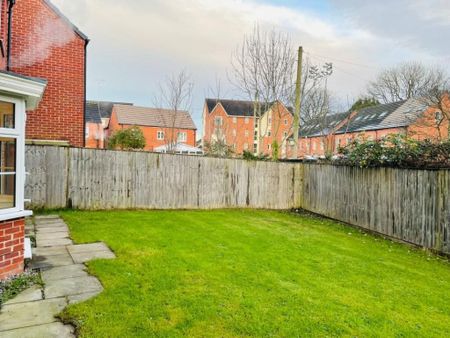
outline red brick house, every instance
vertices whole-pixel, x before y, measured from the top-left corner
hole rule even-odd
[[[115,131],[132,127],[137,126],[142,130],[146,141],[146,145],[144,149],[148,151],[154,151],[156,147],[180,143],[195,147],[196,143],[196,127],[190,115],[187,111],[175,111],[163,109],[142,107],[120,104],[115,104],[112,109],[112,113],[107,130],[108,135],[112,135]]]
[[[32,140],[52,140],[80,147],[84,146],[85,125],[84,121],[85,111],[86,83],[86,49],[89,39],[77,28],[53,5],[47,0],[16,0],[11,9],[10,53],[9,70],[16,73],[28,76],[42,78],[47,80],[47,88],[42,101],[38,109],[27,114],[26,131],[26,138]],[[10,1],[2,0],[2,16],[1,33],[4,49],[8,47],[8,10]],[[3,64],[7,67],[7,61],[4,57]]]
[[[426,105],[421,99],[410,99],[401,101],[369,107],[350,113],[344,113],[327,116],[327,119],[312,120],[301,126],[299,134],[299,158],[304,158],[309,156],[318,157],[336,153],[340,146],[344,146],[357,137],[376,140],[391,134],[404,134],[416,139],[430,139],[436,141],[447,139],[449,120],[437,109]]]
[[[86,102],[86,114],[85,121],[86,125],[85,130],[85,147],[90,148],[104,149],[106,145],[106,140],[108,136],[108,128],[109,122],[114,104],[129,105],[134,105],[131,103],[127,103],[103,101],[93,101],[91,100]]]
[[[272,155],[272,143],[276,140],[280,148],[280,156],[285,158],[284,150],[288,137],[292,132],[293,115],[290,109],[280,102],[275,102],[262,106],[262,117],[255,119],[254,114],[254,102],[250,101],[214,99],[206,99],[203,112],[203,147],[206,142],[212,143],[220,140],[232,148],[235,154],[239,155],[246,151],[250,151],[256,154],[261,154]]]

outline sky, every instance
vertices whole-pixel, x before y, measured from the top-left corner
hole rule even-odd
[[[205,97],[212,96],[220,79],[222,98],[244,98],[229,82],[231,56],[242,41],[245,34],[250,34],[256,23],[263,29],[275,29],[289,34],[295,46],[303,46],[306,55],[313,64],[333,63],[334,72],[328,83],[331,91],[343,109],[364,93],[368,83],[383,69],[404,61],[418,61],[431,66],[438,65],[450,70],[450,0],[385,0],[371,1],[347,0],[158,0],[51,0],[61,11],[90,38],[88,53],[87,99],[128,102],[143,106],[152,106],[158,93],[160,83],[172,75],[184,70],[189,73],[194,83],[194,88],[191,112],[200,133],[201,117]]]

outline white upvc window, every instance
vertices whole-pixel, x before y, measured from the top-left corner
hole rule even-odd
[[[85,131],[85,138],[88,139],[89,137],[89,126],[86,126]]]
[[[164,132],[165,131],[157,131],[157,140],[164,140],[165,135]]]
[[[233,129],[232,132],[233,136],[236,136],[237,134],[237,133],[236,129]]]
[[[245,124],[248,124],[249,122],[249,118],[247,117],[246,116],[244,120]]]
[[[187,140],[187,133],[185,132],[178,132],[177,137],[177,141],[180,142],[186,142]]]
[[[235,125],[237,122],[237,118],[235,117],[234,116],[232,120]]]
[[[24,134],[25,124],[25,104],[24,100],[4,96],[0,96],[0,215],[15,213],[24,210],[24,193],[23,189],[25,178],[25,166],[24,162],[25,146]]]
[[[249,135],[249,134],[248,130],[245,130],[244,134],[245,132],[245,137],[248,137]]]
[[[223,120],[221,116],[216,116],[214,120],[215,127],[216,126],[222,126],[223,122]]]

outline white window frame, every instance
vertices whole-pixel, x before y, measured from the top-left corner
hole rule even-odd
[[[233,117],[232,120],[235,125],[237,122],[237,118],[235,117]]]
[[[164,140],[165,138],[165,132],[163,131],[157,131],[157,140]]]
[[[247,117],[245,117],[244,122],[246,124],[250,123],[249,122],[249,118]]]
[[[89,137],[89,128],[90,130],[89,126],[86,126],[85,131],[85,138],[88,139]]]
[[[15,163],[16,167],[15,174],[15,206],[12,208],[0,209],[0,216],[11,214],[19,212],[24,210],[24,192],[23,188],[25,184],[25,120],[26,116],[25,109],[25,101],[22,99],[18,99],[6,96],[0,95],[0,101],[14,104],[14,122],[15,120],[14,128],[0,128],[0,137],[13,138],[16,140],[16,158]]]
[[[223,120],[222,116],[218,116],[214,117],[214,125],[217,126],[222,126],[223,124]]]
[[[187,132],[178,132],[177,135],[177,142],[186,142],[187,140]],[[181,136],[183,137],[180,137]]]

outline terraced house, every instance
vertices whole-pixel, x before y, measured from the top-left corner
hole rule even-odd
[[[262,154],[271,155],[274,142],[276,141],[281,150],[280,157],[286,157],[287,142],[289,136],[292,132],[292,124],[293,118],[292,109],[288,108],[282,103],[277,101],[269,104],[263,104],[261,107],[261,116],[255,118],[254,113],[255,103],[251,101],[216,99],[206,99],[203,112],[203,141],[204,145],[207,143],[222,142],[232,148],[235,154],[239,155],[245,151],[249,151],[256,154]]]
[[[355,138],[362,137],[371,140],[377,140],[391,134],[404,134],[416,139],[428,139],[436,141],[448,138],[448,128],[449,122],[445,115],[440,110],[425,104],[423,100],[413,99],[406,100],[364,108],[354,112],[330,115],[325,118],[312,120],[301,126],[299,134],[299,158],[310,156],[323,156],[327,153],[336,153],[339,147],[347,145]]]

